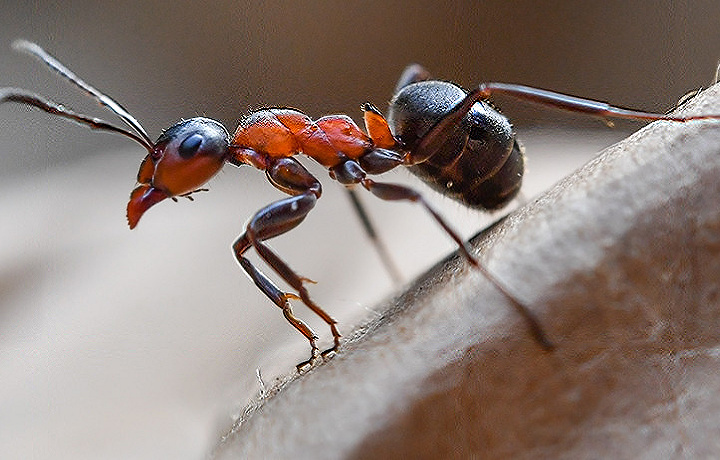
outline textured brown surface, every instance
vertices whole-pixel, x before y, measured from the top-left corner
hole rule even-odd
[[[720,409],[717,350],[720,333],[720,126],[717,122],[657,123],[650,125],[609,150],[536,201],[521,209],[479,241],[487,264],[538,316],[557,347],[553,353],[543,353],[528,335],[525,326],[510,309],[507,301],[461,259],[440,266],[387,308],[385,314],[344,348],[334,359],[291,382],[245,419],[216,449],[216,458],[367,458],[392,457],[419,458],[466,457],[476,453],[488,458],[629,458],[708,457],[720,450]],[[690,102],[684,109],[694,113],[718,112],[720,88],[715,87]]]
[[[269,386],[276,377],[293,373],[295,364],[308,354],[307,343],[243,274],[228,248],[251,213],[281,195],[257,171],[229,168],[210,183],[211,192],[197,196],[195,201],[157,205],[135,231],[126,229],[125,207],[144,150],[125,139],[99,133],[14,105],[0,107],[0,451],[2,459],[54,458],[83,459],[199,459],[214,447],[258,389],[257,368]],[[644,2],[567,2],[550,7],[537,1],[503,2],[460,1],[439,9],[436,2],[344,2],[340,9],[323,2],[215,2],[210,9],[205,3],[134,0],[91,4],[82,1],[42,2],[9,1],[0,16],[0,84],[34,89],[77,110],[114,121],[114,117],[33,60],[10,51],[9,42],[21,36],[44,45],[81,77],[111,94],[141,121],[152,137],[181,118],[203,115],[222,120],[232,132],[239,117],[254,109],[273,105],[297,107],[315,117],[344,112],[361,122],[359,105],[368,100],[384,110],[400,71],[410,62],[422,62],[438,77],[470,87],[486,80],[523,83],[646,109],[665,110],[687,91],[708,84],[720,55],[719,2],[708,0],[681,3],[663,0],[648,9]],[[302,226],[271,244],[297,271],[319,282],[310,288],[314,298],[340,321],[341,332],[347,335],[360,320],[383,312],[375,305],[393,289],[340,190],[321,169],[305,162],[324,184],[323,199]],[[514,123],[528,151],[528,171],[522,193],[529,201],[623,135],[592,120],[563,116],[503,99],[495,102]],[[408,281],[453,250],[452,242],[416,206],[380,202],[364,194],[363,198]],[[467,238],[500,216],[472,212],[439,197],[401,171],[382,180],[410,182]],[[328,346],[328,329],[299,304],[295,311],[310,323]],[[535,293],[526,279],[510,285],[531,302]],[[519,276],[490,254],[495,269]],[[330,448],[303,452],[306,456],[334,453]],[[493,305],[482,315],[509,314]]]

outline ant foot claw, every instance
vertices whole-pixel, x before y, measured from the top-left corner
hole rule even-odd
[[[321,353],[321,357],[324,359],[328,359],[328,357],[334,355],[337,351],[338,346],[336,345],[326,350],[325,350]]]

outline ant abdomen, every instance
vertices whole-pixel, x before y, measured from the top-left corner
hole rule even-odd
[[[511,125],[507,118],[485,102],[481,101],[475,103],[454,132],[446,138],[441,148],[426,160],[408,167],[410,171],[434,189],[472,208],[493,209],[501,208],[516,196],[520,189],[524,170],[524,152],[517,142]],[[388,122],[394,134],[409,152],[411,157],[416,146],[429,130],[461,102],[468,92],[449,82],[429,80],[412,83],[402,87],[392,99],[388,115]]]

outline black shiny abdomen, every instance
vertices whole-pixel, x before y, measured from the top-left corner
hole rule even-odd
[[[408,167],[410,171],[436,190],[470,207],[492,210],[502,207],[515,197],[520,189],[524,168],[524,154],[517,142],[510,123],[506,118],[485,102],[477,102],[441,149],[424,162]],[[395,136],[399,138],[411,155],[415,146],[428,131],[465,97],[466,93],[462,88],[449,82],[437,81],[422,81],[404,86],[391,101],[387,120]]]

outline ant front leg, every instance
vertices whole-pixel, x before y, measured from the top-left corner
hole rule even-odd
[[[335,320],[320,307],[312,301],[304,284],[308,279],[298,275],[273,251],[263,241],[285,233],[299,225],[313,208],[321,194],[320,184],[305,168],[292,158],[279,158],[271,161],[266,171],[268,178],[279,189],[294,196],[275,202],[258,211],[249,222],[245,231],[233,245],[233,250],[240,264],[259,289],[282,310],[287,320],[309,340],[311,347],[311,358],[297,365],[299,369],[312,362],[318,356],[317,337],[307,325],[294,316],[288,299],[299,299],[329,325],[334,339],[334,346],[322,352],[323,357],[338,349],[340,336]],[[252,246],[258,254],[277,274],[299,293],[297,294],[283,292],[247,259],[244,254]]]

